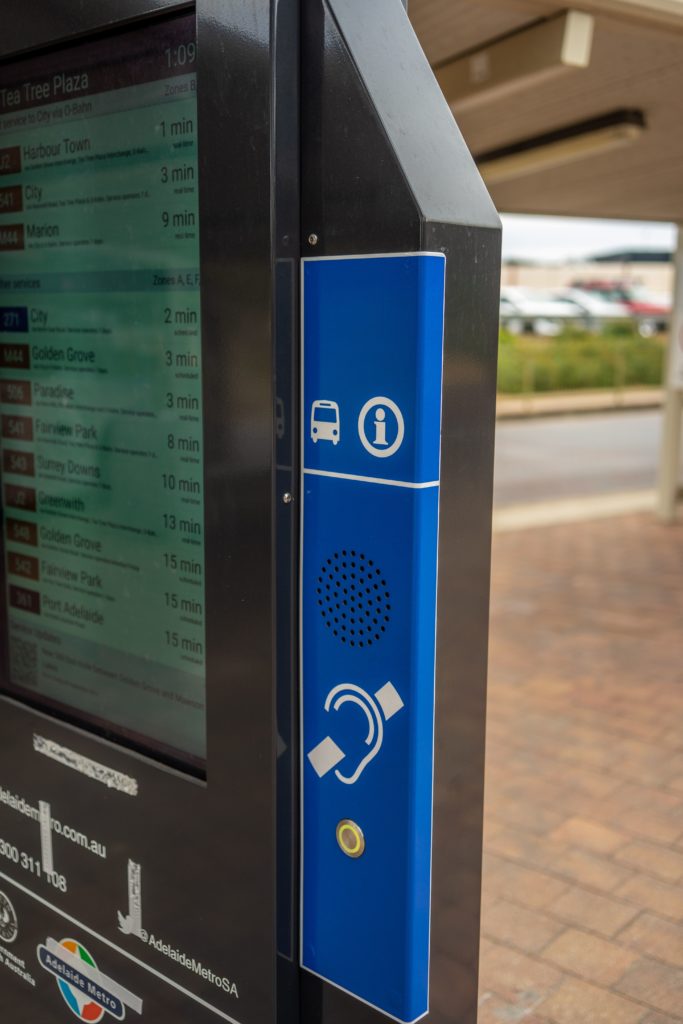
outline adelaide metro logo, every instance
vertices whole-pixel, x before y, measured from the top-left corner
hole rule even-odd
[[[105,1013],[105,1009],[91,998],[89,994],[84,993],[82,983],[88,980],[84,977],[77,977],[78,973],[69,969],[69,965],[63,962],[57,953],[51,954],[46,948],[45,959],[52,963],[52,968],[40,957],[42,965],[55,973],[60,992],[67,1005],[78,1019],[96,1024],[101,1021]],[[86,964],[97,971],[97,966],[93,958],[81,944],[73,940],[65,939],[59,943],[59,947],[78,957]],[[63,968],[65,977],[60,977]],[[70,981],[64,980],[68,976]]]
[[[9,898],[2,892],[0,892],[0,942],[7,944],[11,943],[16,939],[18,932],[18,924],[16,912]]]
[[[38,959],[42,967],[56,978],[59,992],[72,1013],[81,1021],[98,1024],[107,1013],[119,1021],[125,1020],[125,1005],[138,1013],[142,1013],[142,1001],[117,983],[103,974],[98,968],[93,957],[81,943],[72,939],[63,939],[59,942],[49,938],[37,948]]]

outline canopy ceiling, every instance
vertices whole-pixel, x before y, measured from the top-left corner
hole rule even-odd
[[[492,186],[491,195],[501,211],[675,221],[683,222],[683,2],[679,0],[588,0],[570,6],[596,14],[595,30],[590,66],[570,69],[548,81],[481,99],[476,106],[453,111],[471,151],[476,155],[622,108],[642,109],[648,127],[638,139],[621,148],[587,156],[566,165],[527,174]],[[483,47],[495,40],[558,13],[568,7],[545,0],[409,0],[409,16],[433,67]]]

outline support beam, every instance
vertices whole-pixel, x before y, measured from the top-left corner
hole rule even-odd
[[[492,100],[513,90],[534,86],[558,74],[587,67],[590,62],[594,22],[593,16],[582,11],[571,10],[532,25],[461,57],[456,58],[436,69],[435,74],[448,103],[458,110]]]
[[[585,0],[582,4],[583,9],[599,14],[611,15],[635,20],[661,26],[665,25],[678,30],[683,30],[683,0]]]
[[[553,131],[515,142],[487,153],[475,154],[475,159],[487,185],[492,185],[583,159],[624,146],[637,140],[646,129],[646,122],[641,110],[616,110],[605,115],[570,125],[565,125]]]
[[[668,28],[672,32],[683,33],[683,0],[581,0],[581,9],[587,13],[604,18],[639,24],[654,29]],[[547,0],[527,0],[531,12],[531,8],[536,8],[539,17],[547,16]]]
[[[673,523],[676,519],[678,498],[680,493],[681,437],[683,426],[683,225],[679,225],[675,267],[675,284],[662,425],[662,435],[658,481],[657,512],[659,519],[666,523]]]

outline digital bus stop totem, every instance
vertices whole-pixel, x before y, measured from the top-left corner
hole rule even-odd
[[[366,1024],[383,1019],[476,1022],[490,528],[500,234],[498,219],[398,0],[201,0],[195,5],[149,0],[103,0],[99,4],[7,0],[0,54],[0,439],[2,486],[0,621],[0,1016],[3,1021],[103,1021]]]

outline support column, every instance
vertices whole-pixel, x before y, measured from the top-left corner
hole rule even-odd
[[[662,433],[658,478],[657,515],[662,522],[673,523],[676,519],[676,510],[680,489],[679,479],[681,458],[681,435],[683,427],[683,225],[679,225],[677,246],[675,258],[675,281],[668,360],[665,382],[665,395],[663,408]]]

